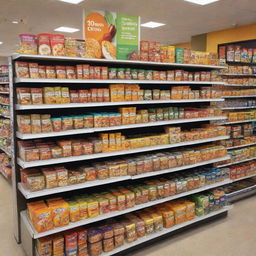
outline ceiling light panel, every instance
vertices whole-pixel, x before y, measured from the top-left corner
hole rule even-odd
[[[0,41],[0,45],[4,43]]]
[[[67,27],[63,26],[61,27],[57,27],[59,28],[54,29],[54,31],[62,32],[71,33],[77,32],[80,30],[76,28]]]
[[[73,4],[78,4],[84,1],[85,0],[57,0],[59,1],[68,3]]]
[[[18,24],[20,22],[13,20],[15,21],[12,21],[13,24]]]
[[[152,28],[161,27],[159,26],[163,26],[166,24],[151,21],[143,24],[140,25],[143,27]]]
[[[207,5],[218,1],[220,0],[185,0],[183,1],[189,2],[200,5]]]

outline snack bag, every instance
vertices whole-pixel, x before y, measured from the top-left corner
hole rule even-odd
[[[63,56],[64,54],[64,46],[65,40],[64,35],[60,35],[56,34],[58,35],[50,35],[50,39],[51,49],[53,56]]]
[[[48,206],[52,209],[52,213],[53,223],[54,227],[59,227],[64,226],[69,224],[69,207],[68,203],[61,199],[60,200],[50,201],[48,201]]]
[[[49,55],[47,56],[51,55],[52,51],[51,53],[50,40],[50,36],[52,35],[44,33],[46,34],[38,34],[38,51],[39,55]]]
[[[17,51],[18,53],[23,54],[29,54],[36,55],[37,53],[37,47],[36,36],[31,34],[21,34],[19,35],[20,41],[20,45]]]

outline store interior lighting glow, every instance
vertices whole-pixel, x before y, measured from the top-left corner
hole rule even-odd
[[[155,22],[151,21],[146,23],[141,24],[142,27],[153,28],[154,28],[166,25],[166,24]]]
[[[211,3],[219,1],[220,0],[185,0],[183,1],[189,2],[200,5],[204,5],[211,4]]]
[[[15,21],[12,21],[13,24],[18,24],[20,22],[13,20]]]
[[[59,27],[53,30],[56,31],[60,32],[73,33],[79,31],[79,29],[75,28],[68,27],[62,26],[63,27]]]
[[[0,45],[2,45],[4,43],[0,41]]]
[[[84,1],[85,0],[57,0],[60,1],[72,4],[78,4]]]

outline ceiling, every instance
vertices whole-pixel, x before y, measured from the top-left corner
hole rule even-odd
[[[74,5],[54,0],[0,0],[0,39],[3,43],[0,47],[0,56],[8,56],[14,52],[19,42],[18,34],[23,33],[30,33],[34,34],[43,33],[54,33],[54,29],[60,26],[67,26],[81,29],[78,33],[64,35],[82,39],[82,8],[98,10],[106,10],[135,15],[140,15],[142,23],[150,21],[154,21],[167,24],[166,26],[152,29],[146,28],[141,28],[141,38],[145,40],[159,41],[163,43],[173,44],[190,41],[191,36],[208,32],[249,24],[255,23],[256,19],[256,0],[223,0],[204,6],[197,5],[181,0],[86,0],[78,5]],[[13,24],[12,20],[20,20],[19,24]]]

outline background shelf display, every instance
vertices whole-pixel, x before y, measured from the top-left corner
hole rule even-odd
[[[236,84],[225,84],[225,86],[230,87],[241,87],[245,88],[252,87],[256,87],[256,85],[250,85]]]
[[[219,168],[225,167],[228,166],[242,163],[254,160],[256,160],[256,157],[252,157],[254,158],[245,159],[238,161],[230,163],[217,166]]]
[[[234,179],[233,182],[239,181],[242,180],[251,178],[256,176],[256,174],[251,175],[245,176],[244,176],[240,178]]]
[[[256,74],[228,74],[222,73],[219,75],[223,76],[236,77],[256,77]]]
[[[252,143],[248,144],[241,145],[229,147],[226,148],[227,150],[240,148],[252,146],[256,145],[256,143]]]
[[[234,124],[243,123],[256,122],[256,119],[252,119],[248,120],[244,120],[238,121],[234,121],[222,123],[224,125]]]
[[[252,106],[248,107],[223,107],[220,109],[225,110],[229,110],[244,109],[256,109],[256,106]]]
[[[227,99],[230,98],[252,98],[256,97],[256,95],[238,95],[236,96],[224,96],[222,97]]]

